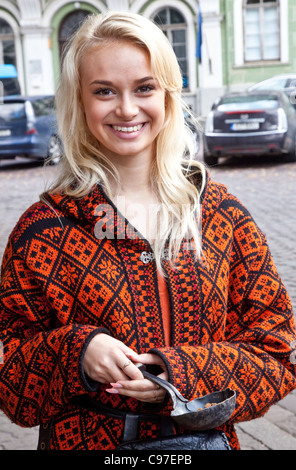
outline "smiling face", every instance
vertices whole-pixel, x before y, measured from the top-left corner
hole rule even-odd
[[[165,93],[160,87],[151,69],[149,54],[139,47],[127,42],[113,41],[89,52],[83,59],[81,69],[81,78],[82,100],[87,123],[90,131],[100,143],[100,149],[115,165],[123,158],[133,158],[137,157],[152,160],[155,152],[155,140],[163,126],[165,117]]]

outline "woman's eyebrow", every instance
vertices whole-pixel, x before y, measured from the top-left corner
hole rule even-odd
[[[112,86],[113,84],[113,82],[106,80],[95,80],[91,82],[90,85],[98,84],[108,86]],[[135,84],[140,84],[151,80],[155,81],[155,78],[151,76],[147,76],[140,79],[135,80]]]
[[[135,83],[139,83],[138,84],[146,82],[146,81],[155,80],[155,78],[151,76],[146,76],[148,77],[145,77],[141,79],[135,81]]]
[[[111,86],[112,84],[112,82],[111,81],[99,80],[95,80],[93,81],[88,85],[98,84],[102,85]]]

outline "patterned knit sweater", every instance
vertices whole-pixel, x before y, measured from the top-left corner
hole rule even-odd
[[[273,262],[265,238],[244,206],[221,185],[213,182],[208,178],[202,201],[203,261],[196,263],[191,251],[181,251],[174,268],[164,259],[171,307],[171,331],[170,346],[165,346],[156,268],[149,243],[143,238],[135,236],[133,227],[121,217],[98,185],[88,196],[78,200],[59,195],[46,195],[49,204],[38,202],[29,208],[20,219],[11,235],[3,258],[0,297],[0,340],[3,344],[3,359],[0,363],[0,408],[18,425],[28,427],[52,421],[50,449],[113,449],[122,441],[123,422],[117,418],[105,417],[96,411],[78,406],[76,398],[87,395],[108,407],[150,413],[152,406],[118,395],[110,395],[105,390],[109,385],[92,382],[85,377],[82,365],[83,354],[91,338],[101,330],[124,342],[139,353],[153,351],[165,360],[170,380],[188,400],[229,386],[237,393],[236,411],[223,427],[233,448],[239,448],[233,424],[261,416],[275,403],[296,387],[292,345],[295,339],[294,318],[290,300]],[[158,435],[159,429],[156,423],[142,422],[139,431],[140,439]],[[170,413],[170,400],[159,411],[165,414]],[[104,229],[107,237],[99,236]]]

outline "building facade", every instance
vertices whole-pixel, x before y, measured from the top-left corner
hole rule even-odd
[[[60,73],[61,53],[64,44],[86,15],[111,10],[129,10],[154,20],[169,38],[176,52],[184,78],[184,97],[198,115],[206,115],[213,101],[225,91],[243,89],[251,84],[281,73],[296,71],[296,57],[293,52],[296,44],[296,2],[292,0],[101,0],[72,1],[68,0],[0,0],[0,63],[13,63],[17,69],[22,92],[30,95],[55,93]],[[199,10],[202,16],[202,34],[201,61],[196,55],[199,26],[198,15]]]

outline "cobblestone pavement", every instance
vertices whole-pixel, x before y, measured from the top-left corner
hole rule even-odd
[[[237,196],[247,207],[261,228],[265,233],[278,269],[286,285],[291,296],[295,313],[296,299],[295,268],[296,264],[296,248],[294,239],[296,223],[296,194],[295,190],[296,170],[296,164],[282,164],[276,160],[256,160],[246,162],[226,161],[211,169],[212,179],[226,184],[231,192]],[[37,200],[45,185],[49,183],[54,177],[57,167],[42,168],[39,164],[20,160],[12,163],[5,161],[0,163],[0,260],[10,232],[20,216],[29,205]],[[296,450],[296,390],[278,403],[271,408],[264,417],[237,425],[237,430],[243,450]],[[12,424],[7,417],[0,412],[0,450],[32,450],[36,449],[38,438],[38,428],[25,429]]]

